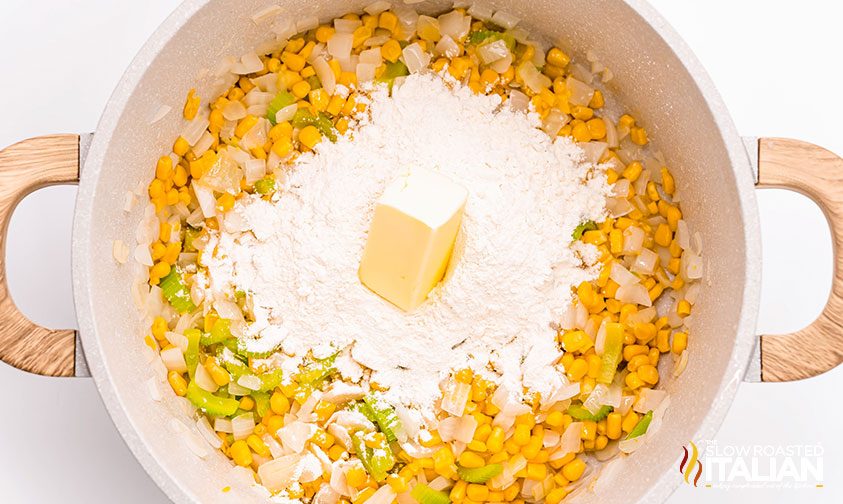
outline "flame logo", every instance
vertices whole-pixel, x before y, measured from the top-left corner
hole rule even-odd
[[[680,473],[684,475],[684,482],[691,485],[690,477],[696,468],[696,474],[693,480],[693,485],[696,487],[702,474],[702,465],[698,458],[699,456],[699,452],[697,447],[691,440],[690,444],[692,449],[690,453],[687,447],[683,447],[684,455],[679,467]]]

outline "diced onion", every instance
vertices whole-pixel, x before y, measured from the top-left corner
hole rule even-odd
[[[391,7],[391,3],[385,0],[377,0],[362,9],[368,14],[375,16],[387,10]]]
[[[188,143],[191,147],[196,145],[199,140],[205,132],[209,125],[209,120],[205,117],[200,116],[190,121],[182,132],[181,135]]]
[[[515,27],[520,21],[520,19],[504,11],[500,10],[494,13],[491,19],[493,23],[506,29],[509,30]]]
[[[557,450],[548,457],[550,461],[561,459],[571,453],[576,453],[580,447],[582,432],[582,422],[572,422],[565,430],[561,436]]]
[[[622,254],[639,253],[643,247],[643,243],[645,235],[643,230],[636,226],[630,226],[623,232],[624,240]]]
[[[634,403],[632,409],[637,412],[644,414],[651,410],[655,410],[667,396],[667,391],[645,388],[640,388],[638,398]]]
[[[330,95],[334,94],[336,86],[336,77],[326,60],[322,56],[313,61],[313,66],[317,76],[326,92]],[[295,106],[295,104],[290,106],[291,107]],[[296,111],[293,108],[293,113]]]
[[[634,303],[648,307],[653,305],[647,289],[639,283],[639,284],[620,286],[616,293],[616,299],[623,303]]]
[[[618,262],[612,262],[610,272],[609,278],[621,286],[627,286],[639,283],[639,278],[628,270]]]
[[[240,62],[234,63],[231,68],[231,72],[240,75],[244,75],[257,72],[263,69],[263,63],[260,58],[256,53],[246,53],[241,58]]]
[[[684,265],[685,278],[689,280],[694,280],[702,278],[703,274],[703,263],[701,257],[689,251],[685,251],[682,256],[682,262]]]
[[[187,367],[182,350],[177,347],[170,347],[172,348],[165,349],[160,352],[160,356],[162,361],[168,370],[182,373],[187,372]]]
[[[196,366],[196,370],[194,378],[196,382],[197,386],[204,390],[212,393],[217,391],[219,387],[213,379],[210,374],[204,366],[200,364]]]
[[[245,105],[240,101],[230,100],[221,109],[223,116],[226,120],[233,121],[237,121],[247,116],[247,111]]]
[[[454,40],[451,36],[447,35],[443,35],[435,47],[435,52],[440,55],[443,55],[447,57],[451,58],[455,57],[459,55],[461,50],[460,47]]]
[[[526,112],[529,108],[530,99],[527,95],[521,92],[516,90],[512,90],[510,94],[509,101],[510,106],[513,110],[518,111]]]
[[[416,73],[428,67],[431,58],[430,54],[423,50],[421,48],[418,43],[414,43],[407,46],[403,49],[403,55],[404,61],[410,73]]]
[[[359,63],[356,68],[356,75],[359,83],[368,82],[374,80],[376,74],[376,70],[377,66],[373,64],[365,63]]]
[[[440,436],[443,441],[448,442],[455,440],[465,443],[471,442],[478,424],[476,419],[470,415],[465,415],[461,417],[448,417],[440,421],[438,425],[438,431]]]
[[[484,44],[478,47],[477,53],[482,62],[487,65],[499,60],[511,54],[504,40],[500,39],[489,43]]]
[[[641,251],[634,261],[631,268],[631,272],[647,275],[652,275],[654,271],[659,258],[658,254],[657,254],[651,250],[642,248]]]
[[[253,433],[255,427],[254,414],[250,412],[249,413],[245,413],[233,418],[231,422],[232,426],[232,434],[236,440],[244,439]]]
[[[452,379],[450,379],[442,398],[441,406],[442,410],[458,417],[463,415],[471,390],[471,385]]]
[[[344,33],[349,34],[353,33],[356,29],[362,26],[362,21],[358,19],[356,20],[349,20],[341,18],[334,19],[334,27],[337,33]]]
[[[307,423],[299,421],[294,421],[285,425],[276,432],[281,442],[284,447],[291,450],[296,453],[302,453],[307,442],[316,432],[317,428],[314,424]]]
[[[562,127],[564,127],[570,119],[568,115],[556,108],[552,108],[548,113],[542,123],[542,130],[546,132],[551,137],[555,138]]]
[[[439,16],[438,21],[439,19],[440,32],[443,36],[447,36],[454,40],[461,40],[468,34],[470,27],[470,17],[462,14],[456,10],[450,12]]]
[[[690,248],[690,244],[691,234],[689,230],[687,222],[683,219],[681,219],[677,222],[676,239],[678,244],[682,250],[687,250]]]
[[[327,42],[327,50],[330,55],[338,59],[344,59],[350,56],[353,43],[353,35],[350,33],[345,33],[337,31]]]
[[[636,208],[625,198],[607,198],[606,203],[607,211],[611,217],[616,218],[624,216],[632,212]]]
[[[262,384],[261,379],[255,375],[249,374],[244,374],[237,379],[237,384],[243,387],[254,391],[259,390]]]
[[[317,28],[319,25],[319,21],[318,17],[314,16],[309,16],[299,20],[295,23],[296,31],[301,33]]]
[[[512,64],[513,60],[512,54],[508,54],[508,55],[501,59],[496,61],[488,67],[493,70],[498,74],[502,74],[509,70]]]
[[[573,77],[569,76],[566,80],[567,88],[571,93],[569,100],[571,104],[585,106],[591,101],[594,93],[594,88],[593,88],[584,82]]]
[[[549,88],[552,83],[550,78],[540,72],[533,63],[529,61],[524,61],[516,68],[516,73],[523,81],[528,88],[535,93],[538,93],[545,89]]]
[[[300,465],[301,457],[296,454],[290,454],[270,461],[263,464],[258,467],[258,475],[261,481],[261,484],[271,492],[277,492],[286,489],[296,481],[300,473]]]
[[[376,47],[371,49],[365,50],[360,53],[360,63],[364,63],[371,64],[377,67],[382,64],[383,60],[380,47]]]
[[[211,426],[208,420],[205,416],[200,416],[200,417],[196,425],[199,433],[214,449],[218,449],[222,446],[222,441]]]

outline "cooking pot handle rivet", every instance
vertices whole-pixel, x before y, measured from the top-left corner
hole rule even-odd
[[[15,305],[10,295],[6,279],[5,244],[11,215],[18,204],[29,193],[48,185],[76,183],[79,179],[79,135],[54,135],[28,139],[8,147],[0,152],[0,360],[19,369],[33,373],[50,376],[74,376],[76,336],[75,330],[53,330],[38,326],[23,315]]]
[[[834,368],[843,361],[843,158],[825,149],[809,143],[790,139],[763,138],[758,141],[758,188],[782,188],[799,192],[814,200],[823,211],[828,221],[832,236],[834,252],[834,274],[831,292],[827,303],[819,317],[805,328],[788,335],[761,335],[761,380],[768,382],[792,381],[812,377]]]

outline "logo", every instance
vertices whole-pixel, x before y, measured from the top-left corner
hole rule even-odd
[[[690,441],[691,449],[690,454],[688,448],[683,446],[684,455],[679,466],[679,471],[684,477],[684,482],[687,484],[691,484],[690,478],[696,468],[696,473],[693,479],[693,486],[696,487],[703,472],[702,464],[699,459],[699,451],[695,443]]]

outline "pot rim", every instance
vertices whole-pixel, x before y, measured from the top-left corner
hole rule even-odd
[[[88,255],[83,252],[91,248],[93,235],[91,227],[95,188],[112,135],[131,95],[157,55],[194,14],[212,0],[184,0],[154,32],[131,62],[108,101],[97,127],[79,182],[72,236],[72,263],[74,302],[78,319],[79,333],[92,377],[113,422],[136,459],[164,493],[175,502],[198,502],[196,496],[181,484],[178,478],[166,471],[150,451],[137,427],[127,414],[122,399],[103,360],[103,352],[95,326],[93,296]],[[744,145],[720,96],[704,68],[679,35],[655,9],[643,0],[624,0],[665,42],[675,54],[693,79],[711,112],[729,156],[737,185],[746,251],[746,260],[741,312],[735,332],[735,342],[726,370],[717,388],[716,400],[695,435],[695,439],[709,439],[716,433],[733,401],[757,341],[755,330],[760,300],[761,257],[758,209],[754,189],[755,175]],[[664,472],[654,482],[641,501],[665,501],[680,483],[673,472]]]

